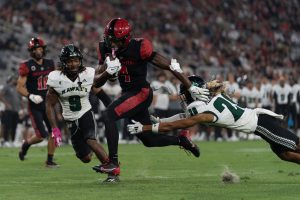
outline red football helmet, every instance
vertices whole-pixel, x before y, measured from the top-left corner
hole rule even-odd
[[[33,37],[33,39],[32,37],[28,44],[28,50],[31,51],[35,48],[42,47],[45,49],[46,47],[45,43],[42,39],[37,37]]]
[[[104,40],[108,48],[116,48],[112,46],[112,43],[115,43],[117,46],[117,48],[123,48],[127,46],[131,38],[131,26],[128,21],[122,18],[117,18],[113,19],[106,25],[104,33]]]

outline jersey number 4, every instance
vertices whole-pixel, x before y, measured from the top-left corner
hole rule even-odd
[[[224,111],[225,107],[231,112],[233,116],[235,121],[237,121],[243,115],[244,111],[244,109],[240,107],[235,103],[233,102],[229,99],[225,97],[224,98],[220,97],[218,97],[213,104],[214,106],[220,113]]]
[[[122,66],[119,72],[120,75],[124,77],[124,82],[131,82],[131,78],[128,72],[128,70],[126,66]]]

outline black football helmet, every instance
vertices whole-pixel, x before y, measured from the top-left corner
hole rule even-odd
[[[180,90],[179,92],[181,99],[185,101],[188,105],[189,104],[195,101],[192,97],[190,93],[186,87],[182,84],[180,86]],[[193,85],[199,87],[203,87],[205,84],[205,82],[201,77],[194,75],[193,76],[189,76],[188,78],[192,84]]]
[[[77,73],[81,72],[84,68],[82,61],[83,60],[83,56],[81,52],[78,47],[77,47],[73,44],[67,44],[69,45],[65,45],[62,49],[59,57],[60,59],[62,72],[65,73],[69,73],[68,67],[67,64],[68,59],[77,57],[78,59],[79,57],[80,63],[79,70],[75,73]]]
[[[104,32],[104,39],[105,43],[108,48],[112,48],[112,42],[120,44],[118,46],[118,49],[122,49],[126,48],[131,38],[131,33],[132,29],[131,26],[127,20],[122,18],[114,18],[116,19],[112,19],[106,26]]]

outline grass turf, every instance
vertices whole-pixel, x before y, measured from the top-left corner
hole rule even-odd
[[[113,199],[123,200],[127,199],[156,200],[162,199],[181,200],[193,199],[214,200],[218,199],[239,200],[266,200],[270,199],[283,200],[300,199],[300,170],[298,165],[282,161],[273,154],[266,143],[262,141],[241,141],[243,142],[227,143],[205,142],[198,143],[201,149],[201,158],[195,158],[187,155],[177,147],[147,148],[142,145],[119,145],[121,168],[121,182],[116,184],[104,184],[100,182],[105,179],[105,175],[96,173],[90,168],[98,163],[95,157],[91,163],[83,164],[75,157],[73,150],[70,146],[59,148],[56,154],[56,161],[62,166],[57,169],[50,169],[43,167],[46,156],[46,148],[36,147],[30,149],[27,158],[23,163],[17,159],[18,148],[0,148],[0,200],[66,200],[70,199],[74,200]],[[241,179],[239,183],[233,184],[225,184],[221,182],[221,174],[226,166],[239,175]]]

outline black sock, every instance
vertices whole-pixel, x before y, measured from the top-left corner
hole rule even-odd
[[[47,159],[48,162],[53,162],[53,155],[48,154]]]
[[[22,150],[24,154],[26,154],[31,145],[30,143],[29,145],[27,141],[25,141],[22,146]]]
[[[107,140],[108,147],[109,153],[109,158],[114,164],[118,164],[118,147],[119,133],[116,124],[116,120],[109,116],[109,111],[106,110],[103,115],[103,119],[105,124],[105,133]]]
[[[143,143],[146,147],[160,147],[174,145],[179,145],[179,140],[177,136],[172,136],[164,134],[155,133],[149,132],[145,132],[147,133],[138,134],[136,135]]]

